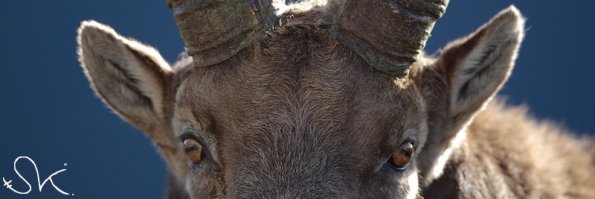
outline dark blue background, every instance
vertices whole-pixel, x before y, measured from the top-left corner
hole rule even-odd
[[[11,0],[2,2],[0,9],[0,94],[0,176],[13,180],[15,188],[22,190],[26,188],[13,171],[12,165],[15,158],[22,155],[29,156],[35,160],[43,178],[64,167],[69,170],[53,178],[57,185],[76,196],[60,196],[48,182],[42,194],[38,192],[36,185],[26,198],[163,198],[165,182],[165,165],[148,139],[109,111],[92,92],[77,62],[75,37],[77,28],[81,20],[94,19],[110,25],[123,35],[132,36],[159,49],[166,59],[172,63],[183,49],[171,12],[166,6],[165,0],[149,1],[144,0],[58,1]],[[583,134],[594,133],[595,97],[594,63],[595,29],[595,1],[585,0],[571,3],[503,0],[498,1],[452,0],[446,14],[436,27],[426,50],[432,54],[449,41],[471,32],[500,10],[515,3],[528,19],[526,39],[512,77],[501,93],[507,96],[511,104],[529,104],[532,114],[542,119],[546,118],[560,122],[573,131]],[[35,185],[33,168],[23,161],[19,169]],[[0,198],[20,198],[4,187],[0,187]]]

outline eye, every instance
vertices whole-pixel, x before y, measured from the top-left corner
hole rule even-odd
[[[199,142],[194,139],[190,138],[188,138],[183,140],[183,148],[186,155],[189,160],[193,163],[199,163],[204,157],[203,147]]]
[[[407,141],[402,144],[399,147],[392,155],[392,156],[389,160],[390,165],[395,169],[399,171],[401,171],[405,170],[408,166],[411,160],[415,150],[413,143],[411,141]]]

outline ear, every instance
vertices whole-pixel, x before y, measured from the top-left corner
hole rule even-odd
[[[79,45],[78,50],[79,60],[85,73],[97,95],[115,112],[122,118],[148,134],[154,140],[158,143],[163,133],[157,132],[165,122],[166,115],[168,112],[166,104],[167,96],[172,79],[172,73],[169,65],[156,50],[133,40],[125,38],[117,34],[112,28],[94,21],[83,21],[78,31],[77,41]]]
[[[419,168],[424,180],[424,185],[428,185],[434,179],[439,177],[454,148],[458,147],[465,137],[464,127],[471,122],[476,113],[480,111],[483,106],[490,101],[510,75],[524,34],[524,20],[520,12],[512,5],[499,13],[476,31],[468,36],[450,43],[443,51],[433,67],[424,68],[419,80],[428,108],[428,123],[429,131],[426,144],[421,153]]]
[[[502,11],[475,32],[468,36],[453,42],[446,47],[436,63],[439,70],[443,71],[449,87],[450,93],[450,100],[449,116],[456,121],[450,121],[457,123],[462,122],[466,122],[486,103],[493,97],[510,75],[516,59],[520,45],[524,35],[524,20],[520,12],[513,6]]]

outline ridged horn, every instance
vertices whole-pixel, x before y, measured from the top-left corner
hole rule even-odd
[[[252,43],[258,41],[265,36],[265,31],[272,29],[277,20],[274,9],[270,0],[168,0],[168,6],[172,8],[179,31],[186,48],[187,53],[193,57],[194,65],[198,67],[208,67],[222,62],[228,59]]]
[[[408,74],[410,65],[418,59],[432,30],[435,23],[444,13],[448,4],[449,0],[347,0],[344,4],[336,22],[337,32],[337,36],[344,44],[348,46],[374,68],[378,70],[397,77],[402,77]]]

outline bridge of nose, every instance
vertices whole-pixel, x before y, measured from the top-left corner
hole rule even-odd
[[[311,132],[296,132],[290,133],[270,132],[243,138],[243,148],[239,149],[242,155],[236,159],[238,165],[235,178],[239,180],[238,191],[250,193],[266,192],[273,195],[294,194],[302,194],[327,191],[348,186],[345,182],[353,181],[353,174],[357,173],[353,165],[356,165],[357,159],[348,155],[349,146],[343,146],[345,140],[315,135]]]

